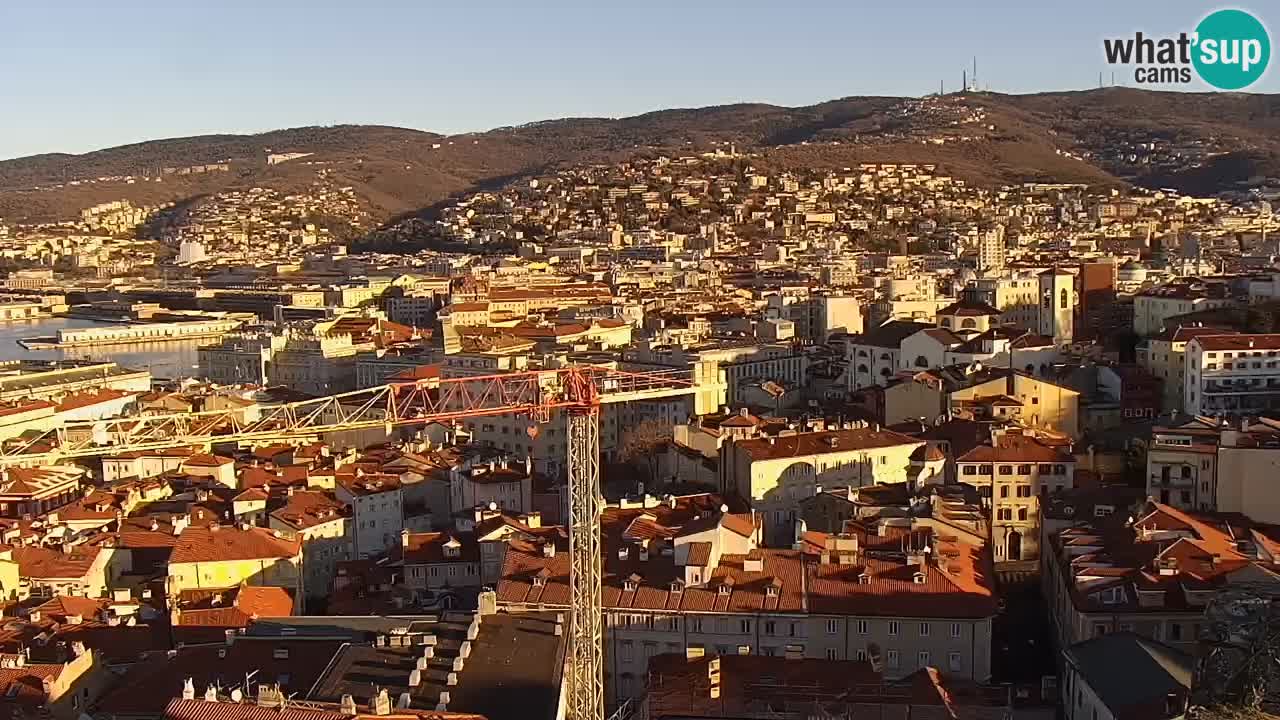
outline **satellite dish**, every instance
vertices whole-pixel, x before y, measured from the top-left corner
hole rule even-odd
[[[241,702],[243,698],[243,694],[239,688],[236,688],[231,691],[230,696],[232,702],[237,703]]]

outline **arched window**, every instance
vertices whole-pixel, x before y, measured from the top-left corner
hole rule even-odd
[[[927,368],[931,365],[926,358],[922,355],[915,358],[915,366],[922,368]]]
[[[1184,479],[1190,479],[1192,476],[1192,467],[1185,465],[1181,467],[1181,477]]]
[[[857,353],[858,358],[859,357],[868,357],[868,352],[864,349],[860,349]]]
[[[977,323],[975,319],[971,318],[965,318],[961,323],[961,329],[976,329]]]
[[[1025,372],[1030,375],[1030,374],[1034,374],[1035,370],[1034,364],[1027,364],[1025,367]]]
[[[1068,290],[1064,288],[1060,292],[1060,309],[1068,309]]]
[[[869,372],[867,365],[863,364],[857,365],[857,373],[865,373]]]
[[[942,327],[948,328],[952,328],[952,318],[944,316],[942,319]]]
[[[889,361],[891,360],[891,356],[887,351],[880,356],[880,359],[885,361]]]
[[[880,373],[882,376],[887,377],[891,375],[891,371],[890,369],[886,367],[881,369]]]

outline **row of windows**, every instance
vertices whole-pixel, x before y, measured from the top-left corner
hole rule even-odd
[[[1066,466],[1062,464],[1040,464],[1036,466],[1029,464],[1022,464],[1018,465],[997,465],[998,475],[1018,475],[1027,476],[1033,474],[1033,467],[1037,469],[1037,474],[1044,475],[1066,475]],[[991,475],[993,466],[985,464],[980,465],[966,464],[962,466],[962,475]]]
[[[713,619],[693,616],[687,619],[688,632],[710,634],[752,634],[755,622],[748,618],[731,619],[722,617]],[[659,630],[677,633],[680,629],[681,616],[660,617],[652,615],[631,614],[610,616],[612,626],[621,628]],[[804,623],[795,621],[762,620],[758,626],[764,636],[804,637]],[[827,635],[837,635],[841,633],[841,620],[832,618],[825,621],[825,630]],[[866,620],[856,620],[853,629],[860,635],[870,635],[870,622]],[[902,631],[902,621],[892,620],[887,622],[887,635],[898,636]],[[933,622],[919,622],[917,628],[918,637],[931,637]],[[964,625],[952,622],[949,628],[950,638],[961,638]]]
[[[786,646],[762,645],[759,649],[759,654],[768,657],[774,657],[784,654],[804,654],[803,646],[790,645]],[[751,645],[717,645],[705,650],[713,650],[715,655],[751,654]],[[629,640],[619,642],[619,660],[624,663],[632,663],[636,660],[635,643]],[[899,650],[889,647],[885,652],[884,660],[887,668],[892,670],[901,669],[901,654]],[[947,655],[947,669],[952,672],[963,672],[963,654],[958,651],[950,651]],[[647,662],[651,658],[663,652],[663,646],[656,642],[644,642],[641,646],[643,659]],[[918,651],[916,656],[917,668],[932,666],[933,658],[931,651]],[[840,651],[836,648],[827,648],[825,654],[827,660],[840,660]],[[855,658],[860,661],[868,660],[866,649],[858,649]],[[665,652],[679,652],[679,644],[667,642]],[[619,676],[626,678],[629,674],[624,673]]]

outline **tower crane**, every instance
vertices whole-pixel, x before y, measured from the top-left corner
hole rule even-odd
[[[389,435],[395,429],[483,416],[524,414],[546,423],[554,410],[567,413],[569,503],[571,624],[568,717],[572,720],[604,720],[601,511],[599,421],[601,405],[692,395],[698,415],[716,411],[723,400],[724,383],[715,362],[699,362],[690,370],[631,372],[600,365],[577,365],[554,369],[445,378],[438,381],[399,382],[300,402],[185,413],[146,415],[70,422],[0,444],[0,468],[45,466],[67,460],[188,447],[238,446],[249,443],[317,440],[345,431],[384,428]]]

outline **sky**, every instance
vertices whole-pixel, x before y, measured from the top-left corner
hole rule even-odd
[[[919,95],[960,86],[961,73],[977,55],[980,84],[994,91],[1017,93],[1091,88],[1112,75],[1102,55],[1102,38],[1188,31],[1217,4],[1185,1],[1107,0],[962,2],[759,0],[591,0],[357,0],[0,0],[0,159],[46,152],[80,152],[156,138],[345,123],[388,124],[451,134],[558,117],[632,115],[658,109],[744,102],[802,105],[850,95]],[[1254,0],[1254,5],[1231,5],[1255,12],[1279,42],[1280,8]],[[1272,67],[1251,92],[1280,92],[1280,71]],[[1116,84],[1135,85],[1130,72],[1119,70]]]

